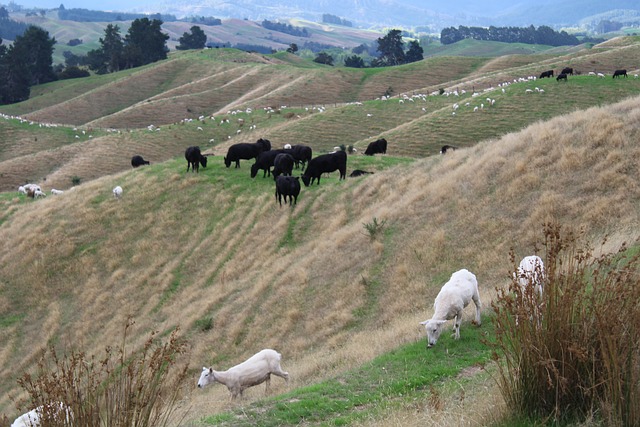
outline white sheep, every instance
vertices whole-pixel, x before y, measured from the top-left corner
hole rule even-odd
[[[113,190],[114,197],[117,199],[118,199],[122,196],[123,192],[123,191],[122,187],[118,186],[116,186]]]
[[[289,379],[288,372],[283,371],[280,365],[281,354],[274,350],[270,349],[263,349],[245,361],[225,371],[216,371],[211,368],[204,367],[197,384],[199,388],[203,388],[214,381],[226,385],[231,394],[232,401],[238,396],[242,397],[243,391],[248,388],[266,382],[265,391],[268,394],[270,383],[270,375],[273,374],[284,378],[287,383]]]
[[[34,199],[35,198],[46,197],[46,193],[39,189],[36,189],[33,194]]]
[[[462,313],[464,308],[473,300],[476,308],[475,321],[476,325],[481,325],[481,319],[480,314],[481,308],[481,304],[476,276],[464,268],[452,274],[448,282],[443,285],[434,302],[434,313],[431,319],[419,323],[425,326],[427,333],[427,347],[431,347],[435,345],[442,331],[443,326],[447,320],[454,319],[454,338],[458,340],[460,336],[459,330],[462,319]]]
[[[61,413],[63,410],[66,414],[67,423],[72,420],[72,413],[70,408],[62,402],[58,402],[58,404],[47,404],[48,411],[43,413],[44,406],[39,406],[22,415],[15,419],[11,426],[12,427],[39,427],[41,424],[41,418],[47,419],[54,418],[58,419],[64,417]],[[54,421],[53,419],[49,421]]]
[[[544,270],[544,265],[542,260],[539,256],[531,255],[532,256],[527,256],[522,259],[517,270],[514,274],[514,278],[516,279],[523,291],[528,286],[532,285],[536,293],[541,296],[543,292],[544,278],[545,275]]]
[[[58,195],[63,194],[64,191],[63,190],[51,189],[50,191],[52,195]]]

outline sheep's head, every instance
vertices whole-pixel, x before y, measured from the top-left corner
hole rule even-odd
[[[443,329],[443,326],[446,322],[446,320],[438,320],[431,319],[419,323],[424,326],[427,332],[427,347],[431,347],[436,344],[439,337]]]
[[[215,381],[215,377],[212,368],[209,368],[203,367],[203,369],[200,377],[197,384],[198,388],[203,388],[207,385]]]

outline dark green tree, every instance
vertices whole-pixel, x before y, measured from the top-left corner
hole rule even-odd
[[[9,14],[7,10],[3,5],[1,8],[0,6],[0,20],[7,19],[9,19]]]
[[[18,102],[28,99],[30,94],[29,73],[25,63],[17,55],[13,44],[8,48],[1,44],[2,40],[0,38],[0,104],[6,104]]]
[[[423,54],[423,49],[420,45],[418,41],[414,40],[409,42],[409,46],[408,50],[405,55],[405,62],[407,63],[416,62],[424,59]]]
[[[334,58],[330,55],[325,52],[319,52],[314,60],[314,62],[327,65],[334,66],[333,62]]]
[[[405,62],[405,57],[401,32],[402,31],[393,29],[389,31],[386,36],[377,39],[379,56],[379,63],[383,64],[387,66],[392,66],[402,64]]]
[[[206,44],[207,37],[203,30],[198,26],[193,25],[190,30],[190,33],[185,32],[182,37],[179,38],[179,45],[175,48],[179,50],[198,49],[203,49]]]
[[[161,31],[162,20],[156,19],[141,18],[133,21],[124,40],[125,48],[124,55],[127,68],[149,64],[167,58],[167,51],[166,42],[170,37]]]
[[[365,68],[365,64],[363,58],[357,55],[353,55],[344,59],[344,63],[345,67],[358,68]]]
[[[299,49],[297,44],[295,43],[291,43],[289,47],[286,51],[289,53],[295,54]]]
[[[49,33],[41,28],[34,26],[29,26],[22,36],[17,35],[11,49],[11,55],[15,55],[12,60],[14,66],[17,61],[22,62],[28,73],[27,77],[30,85],[35,85],[45,83],[56,80],[56,76],[53,70],[52,63],[53,47],[56,42],[55,38],[50,38]]]

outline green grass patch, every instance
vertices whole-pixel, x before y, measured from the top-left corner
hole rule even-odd
[[[313,385],[300,388],[274,398],[262,400],[236,410],[207,417],[201,421],[204,425],[265,426],[304,425],[346,425],[375,413],[378,407],[394,400],[410,400],[423,397],[430,387],[453,378],[463,369],[472,366],[483,366],[490,360],[491,350],[483,344],[483,338],[493,336],[493,328],[489,318],[485,316],[482,327],[474,327],[465,321],[461,334],[461,339],[457,341],[446,335],[432,349],[426,349],[424,340],[402,346],[373,360],[357,369]]]

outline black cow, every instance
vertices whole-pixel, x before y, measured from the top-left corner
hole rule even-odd
[[[251,167],[251,178],[255,178],[259,169],[264,171],[263,176],[271,175],[271,169],[274,165],[275,157],[279,154],[283,153],[288,152],[288,150],[281,149],[277,150],[262,151],[257,157],[256,161]]]
[[[386,139],[382,138],[370,143],[364,153],[365,155],[369,155],[372,156],[377,153],[386,154],[387,147],[387,143]]]
[[[440,154],[444,154],[448,151],[453,151],[457,149],[458,149],[458,147],[450,145],[445,145],[441,147]]]
[[[256,144],[258,144],[263,146],[263,151],[267,151],[271,150],[271,144],[269,140],[267,139],[261,138],[257,140]]]
[[[312,185],[314,180],[316,180],[319,186],[321,174],[331,172],[338,170],[340,171],[340,179],[345,179],[346,175],[347,153],[343,151],[338,151],[333,153],[325,154],[316,157],[311,160],[302,176],[302,180],[306,187],[307,186]]]
[[[285,205],[287,202],[287,197],[289,197],[289,204],[297,204],[297,198],[300,192],[301,186],[300,187],[299,177],[295,177],[281,175],[276,178],[275,183],[276,185],[275,196],[281,207],[282,203],[282,197],[284,197]]]
[[[568,79],[567,74],[563,73],[560,73],[556,78],[557,81],[563,80],[568,81]]]
[[[561,74],[572,75],[573,75],[574,72],[572,67],[566,67],[562,69]]]
[[[295,161],[293,156],[287,153],[280,153],[275,157],[274,162],[274,166],[273,171],[274,181],[280,175],[287,175],[291,177]]]
[[[142,156],[138,155],[134,155],[131,159],[131,163],[132,167],[136,168],[143,165],[148,165],[151,163],[148,161],[144,160]]]
[[[541,79],[546,77],[550,78],[554,76],[554,71],[552,70],[548,70],[541,73],[539,78]]]
[[[265,149],[266,145],[260,142],[254,143],[239,143],[230,146],[224,159],[225,167],[230,167],[231,163],[235,161],[235,167],[239,168],[241,159],[247,160],[257,158],[260,153],[264,151],[270,151]]]
[[[368,174],[373,174],[373,172],[364,171],[364,170],[357,169],[353,171],[352,172],[349,176],[352,177],[356,177]]]
[[[207,165],[207,157],[201,154],[199,146],[189,146],[185,151],[185,158],[188,162],[187,173],[190,167],[192,172],[199,173],[199,167],[201,164],[204,169]]]
[[[626,69],[623,69],[619,70],[615,70],[615,71],[612,78],[620,77],[621,76],[628,77],[627,75],[627,71]]]
[[[301,164],[303,170],[306,165],[312,158],[312,148],[308,146],[304,145],[293,145],[290,149],[286,151],[292,155],[295,161],[295,165],[297,169]]]

